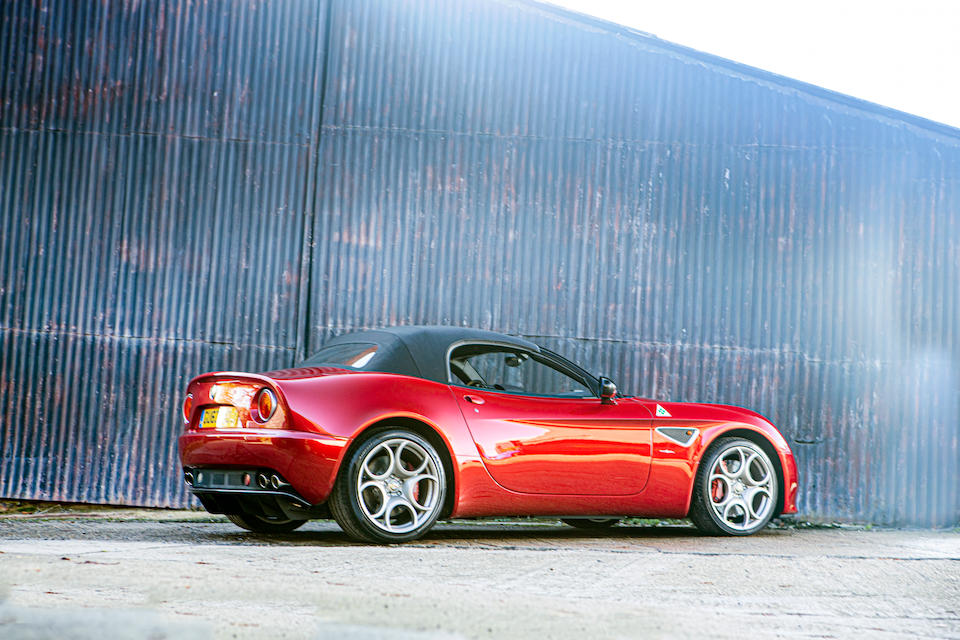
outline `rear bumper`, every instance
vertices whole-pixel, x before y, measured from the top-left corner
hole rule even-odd
[[[271,485],[270,477],[280,480],[279,474],[272,470],[201,467],[184,467],[184,480],[208,512],[229,514],[250,513],[271,518],[307,519],[310,515],[311,505],[294,491],[285,481],[275,482],[276,487]]]
[[[183,466],[193,469],[268,469],[278,472],[291,486],[291,490],[311,505],[325,502],[332,488],[338,463],[346,442],[332,437],[310,433],[270,429],[229,431],[188,431],[181,435],[178,442],[179,454]],[[197,486],[193,491],[199,495],[204,489]]]

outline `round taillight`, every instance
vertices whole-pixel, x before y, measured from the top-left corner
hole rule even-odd
[[[182,407],[183,419],[185,423],[189,424],[191,418],[193,406],[193,398],[192,394],[188,393],[185,398]]]
[[[273,415],[276,409],[277,403],[276,397],[270,389],[264,388],[257,393],[255,400],[255,417],[259,422],[264,423],[268,421]]]

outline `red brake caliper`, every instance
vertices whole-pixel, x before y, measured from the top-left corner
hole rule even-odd
[[[714,502],[719,502],[723,499],[725,491],[724,484],[718,479],[714,479],[712,485],[711,489],[712,498]]]

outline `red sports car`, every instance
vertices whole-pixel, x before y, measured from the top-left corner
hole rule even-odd
[[[451,327],[395,327],[338,336],[296,368],[259,374],[221,372],[204,374],[190,381],[183,407],[185,430],[178,442],[185,481],[209,512],[226,514],[238,526],[257,532],[288,532],[312,518],[333,517],[351,538],[380,543],[406,542],[424,535],[439,518],[530,515],[558,516],[574,527],[606,527],[627,516],[688,518],[708,534],[747,535],[762,529],[776,514],[796,512],[797,469],[788,443],[770,422],[750,410],[720,405],[663,402],[621,395],[609,379],[594,376],[576,364],[525,339],[479,330]]]

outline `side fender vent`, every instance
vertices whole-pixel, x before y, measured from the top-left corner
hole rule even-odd
[[[656,427],[656,432],[674,442],[685,447],[689,446],[698,438],[698,432],[696,429],[675,427]]]

